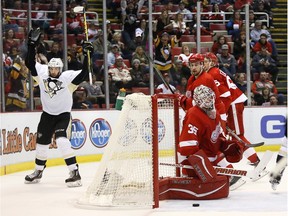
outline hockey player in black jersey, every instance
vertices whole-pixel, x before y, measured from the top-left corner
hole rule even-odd
[[[40,90],[40,96],[43,109],[40,121],[38,125],[37,132],[35,165],[35,170],[32,174],[25,176],[25,183],[38,183],[42,176],[44,168],[45,169],[48,156],[48,150],[53,135],[55,132],[55,137],[58,148],[61,152],[67,166],[70,172],[70,176],[65,181],[68,187],[77,187],[82,185],[81,181],[81,177],[79,173],[79,168],[74,151],[71,147],[70,139],[71,117],[71,112],[73,100],[72,97],[73,92],[81,82],[87,78],[89,70],[87,52],[93,53],[93,45],[89,42],[83,42],[83,53],[85,57],[82,70],[75,70],[62,71],[63,67],[63,61],[59,58],[53,58],[46,64],[41,64],[35,60],[36,52],[36,48],[38,44],[41,33],[39,28],[30,30],[28,37],[28,52],[25,61],[26,65],[29,69],[34,80],[38,83]]]

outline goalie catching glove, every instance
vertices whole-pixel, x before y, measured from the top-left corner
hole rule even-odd
[[[85,41],[82,43],[82,47],[83,55],[86,56],[87,56],[88,52],[91,54],[93,53],[94,49],[93,44],[90,42]]]
[[[40,37],[42,33],[40,29],[41,28],[37,28],[35,29],[31,29],[28,35],[28,45],[33,46],[37,46],[39,43]]]
[[[220,146],[220,151],[224,154],[227,161],[231,163],[236,163],[240,161],[242,159],[243,155],[243,147],[240,142],[239,142],[236,140],[228,140],[222,137],[219,138]]]

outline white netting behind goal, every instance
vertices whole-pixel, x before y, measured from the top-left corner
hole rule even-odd
[[[119,118],[106,147],[94,179],[84,196],[79,200],[79,204],[98,206],[153,206],[154,201],[153,169],[157,166],[159,169],[159,176],[175,176],[175,168],[164,166],[153,165],[152,146],[153,146],[152,133],[152,118],[154,118],[152,114],[152,100],[150,96],[134,93],[136,94],[127,95],[122,108]],[[157,100],[158,122],[158,130],[159,154],[158,158],[159,162],[171,163],[175,163],[175,143],[174,104],[172,99],[166,98]]]

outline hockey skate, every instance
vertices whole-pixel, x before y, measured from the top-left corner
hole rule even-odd
[[[274,154],[270,151],[266,151],[266,152],[262,158],[255,163],[252,164],[250,164],[256,168],[254,168],[255,174],[251,180],[254,182],[262,178],[268,174],[269,172],[266,168],[267,165],[270,161],[273,155]]]
[[[43,172],[46,167],[45,165],[43,170],[39,170],[35,169],[35,170],[32,174],[28,175],[26,175],[25,180],[25,182],[23,183],[30,184],[39,183],[41,178],[42,178],[42,176]]]
[[[258,172],[257,176],[255,176],[252,180],[253,182],[257,181],[265,176],[270,172],[266,170],[266,167],[263,168],[263,169]],[[250,163],[249,165],[253,166],[255,168],[256,170],[256,168],[260,162],[260,160],[258,160],[258,161],[254,163]]]
[[[274,176],[275,175],[270,175],[270,180],[269,181],[271,184],[271,186],[273,190],[276,190],[278,185],[279,185],[282,177],[282,174],[281,174]]]
[[[72,171],[70,171],[70,177],[65,180],[66,185],[69,187],[78,187],[82,186],[81,177],[79,173],[78,166],[77,164],[77,169]]]
[[[257,181],[262,178],[268,174],[270,173],[268,172],[270,171],[266,170],[266,166],[262,171],[257,174],[259,175],[252,179],[253,182]]]
[[[240,187],[246,183],[245,179],[244,181],[243,178],[237,176],[233,176],[230,178],[229,185],[229,189],[232,191]]]
[[[278,155],[277,158],[278,160],[274,169],[271,171],[270,176],[269,182],[271,183],[271,186],[273,190],[276,190],[278,185],[279,185],[283,174],[285,169],[287,165],[287,157],[283,157]]]

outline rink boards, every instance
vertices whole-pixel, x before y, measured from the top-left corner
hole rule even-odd
[[[0,153],[1,175],[9,173],[32,168],[35,155],[36,133],[38,123],[40,118],[41,112],[26,112],[24,113],[1,113],[1,134]],[[89,111],[72,111],[72,135],[71,140],[72,146],[75,150],[80,162],[93,161],[101,160],[101,156],[108,142],[110,136],[116,128],[115,127],[120,111],[116,110],[93,110]],[[246,108],[244,114],[245,136],[253,143],[262,141],[266,142],[264,146],[255,150],[278,150],[284,135],[284,125],[287,114],[287,107],[258,107],[256,108]],[[50,165],[54,165],[63,164],[61,157],[54,140],[50,146],[49,161]],[[184,112],[180,111],[180,119],[183,119]]]

